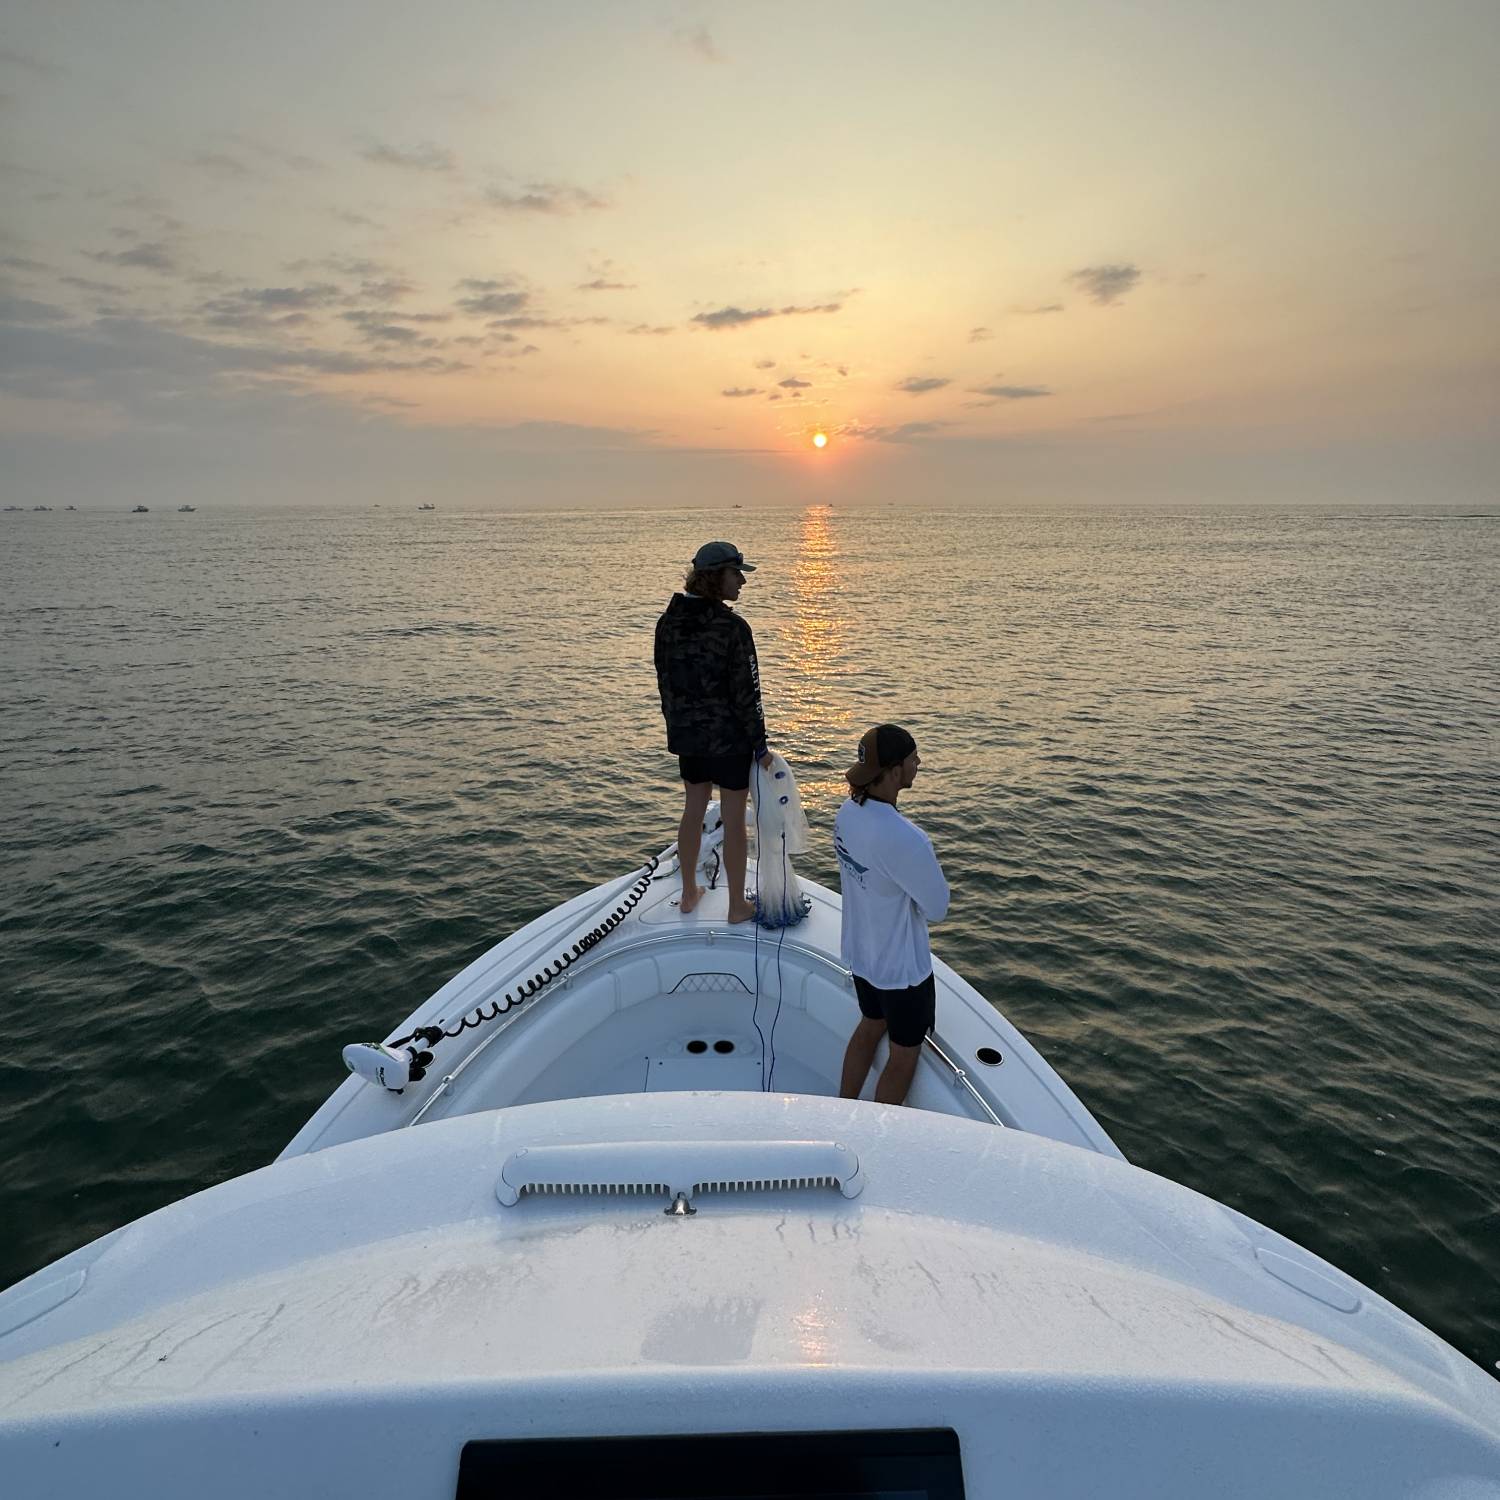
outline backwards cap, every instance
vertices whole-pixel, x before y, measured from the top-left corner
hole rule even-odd
[[[844,773],[851,787],[862,788],[872,783],[885,771],[901,763],[916,750],[916,741],[905,728],[892,724],[881,724],[867,731],[860,741],[857,761]]]

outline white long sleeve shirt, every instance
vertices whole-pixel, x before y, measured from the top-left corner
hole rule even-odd
[[[932,969],[927,923],[942,920],[949,905],[949,888],[927,835],[890,804],[870,799],[860,805],[851,798],[842,805],[835,819],[834,837],[841,877],[842,907],[841,954],[844,965],[880,990],[905,988],[924,980]]]

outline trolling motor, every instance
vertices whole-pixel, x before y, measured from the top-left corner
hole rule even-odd
[[[350,1071],[368,1082],[375,1083],[398,1094],[410,1083],[419,1082],[425,1075],[426,1068],[433,1060],[432,1052],[409,1046],[392,1046],[368,1042],[348,1044],[342,1050],[343,1061]]]

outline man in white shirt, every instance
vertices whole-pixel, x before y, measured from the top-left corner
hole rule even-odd
[[[934,1024],[935,994],[927,924],[941,920],[948,909],[949,889],[927,835],[896,810],[899,794],[912,786],[921,763],[913,737],[901,726],[883,724],[869,730],[860,741],[858,762],[845,773],[852,791],[835,819],[835,846],[840,868],[843,912],[841,958],[853,975],[862,1018],[848,1043],[842,1073],[840,1097],[859,1098],[882,1036],[889,1035],[890,1057],[877,1082],[875,1100],[892,1105],[904,1103],[914,1075],[924,1037]]]

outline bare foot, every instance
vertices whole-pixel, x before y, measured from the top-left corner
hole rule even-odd
[[[729,904],[727,921],[732,924],[740,923],[753,919],[756,913],[755,903],[743,897],[738,900],[731,899]]]
[[[679,909],[682,914],[689,914],[694,910],[704,894],[703,888],[695,884],[690,885],[684,882],[679,902]]]

